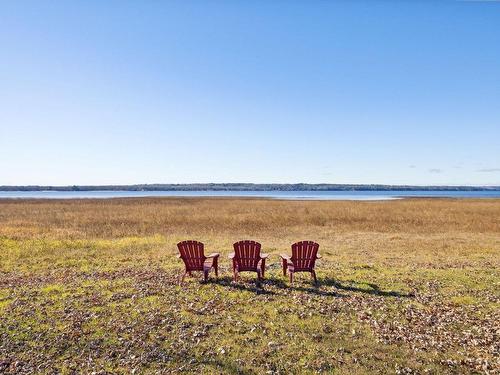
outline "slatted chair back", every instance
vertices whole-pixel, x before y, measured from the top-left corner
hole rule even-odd
[[[319,244],[312,241],[302,241],[296,243],[292,245],[292,255],[291,260],[294,266],[295,271],[313,271],[317,257],[317,253],[319,248]]]
[[[186,271],[202,271],[205,260],[207,259],[204,254],[204,244],[200,242],[192,240],[182,241],[177,244],[180,254],[181,258],[184,262],[186,267]]]
[[[234,259],[238,267],[238,271],[256,271],[258,264],[261,259],[260,254],[261,244],[257,242],[249,240],[245,240],[234,243],[233,248],[234,246],[235,257]]]

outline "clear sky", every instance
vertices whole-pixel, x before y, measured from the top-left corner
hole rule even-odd
[[[490,184],[500,184],[500,1],[295,1],[291,0],[213,1],[99,1],[11,1],[0,1],[0,184],[102,184],[223,182],[287,183]]]

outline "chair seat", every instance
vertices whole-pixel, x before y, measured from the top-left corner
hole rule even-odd
[[[203,265],[203,268],[206,269],[208,268],[209,270],[213,265],[214,261],[213,258],[210,258],[206,260],[205,261]]]
[[[203,271],[201,270],[210,269],[213,265],[213,259],[208,258],[210,259],[205,260],[202,267],[196,267],[196,270]],[[195,270],[193,267],[192,270]]]
[[[210,268],[212,268],[214,264],[214,260],[213,258],[209,258],[205,260],[202,266],[186,266],[186,269],[189,271],[201,271],[210,270]]]
[[[238,271],[250,271],[257,272],[257,270],[260,270],[262,265],[262,260],[259,260],[259,261],[255,267],[247,266],[241,266],[240,264],[236,263],[235,267],[236,267]]]
[[[303,268],[295,267],[293,263],[290,261],[287,262],[287,267],[290,273],[291,272],[311,272],[312,270],[312,268]]]

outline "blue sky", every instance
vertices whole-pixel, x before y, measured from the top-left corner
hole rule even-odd
[[[94,184],[232,182],[278,183],[301,182],[416,184],[500,184],[500,2],[490,1],[190,1],[21,1],[0,1],[0,184]]]

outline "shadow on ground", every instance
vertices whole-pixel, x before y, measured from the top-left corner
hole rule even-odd
[[[245,279],[234,282],[232,278],[228,276],[224,276],[217,279],[212,279],[208,282],[243,291],[248,291],[257,294],[276,295],[277,291],[272,289],[277,289],[283,291],[297,291],[325,297],[333,297],[340,298],[349,296],[341,291],[367,294],[375,296],[405,298],[412,298],[413,294],[390,290],[382,290],[377,284],[364,282],[361,283],[353,280],[343,281],[328,277],[319,279],[317,284],[311,283],[310,287],[304,286],[304,283],[299,281],[291,285],[280,278],[273,277],[269,277],[261,281],[255,280],[251,281]],[[326,290],[321,287],[332,287],[338,290]],[[369,288],[358,286],[359,285],[367,285]]]

